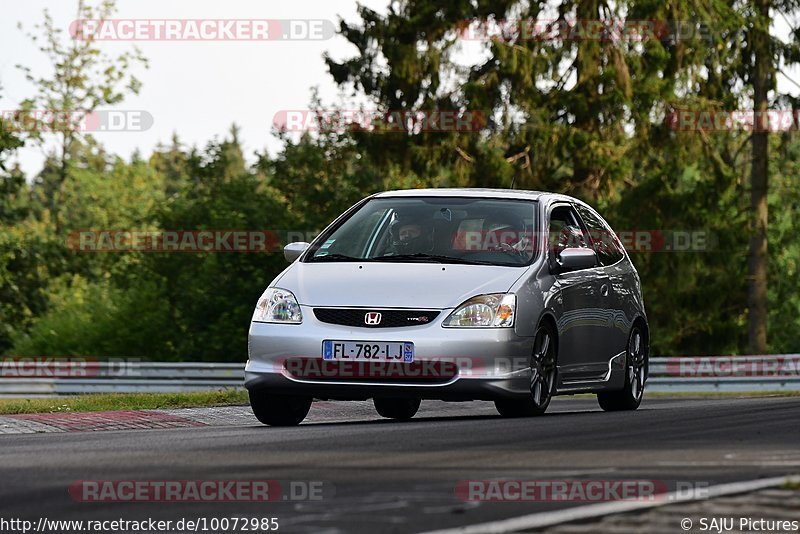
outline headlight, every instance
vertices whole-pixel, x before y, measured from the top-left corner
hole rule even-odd
[[[446,327],[512,327],[514,323],[514,317],[516,298],[514,294],[489,294],[474,297],[466,301],[450,314],[442,325]]]
[[[284,323],[298,324],[302,322],[302,315],[300,307],[294,295],[289,291],[277,288],[268,288],[261,297],[255,309],[252,319],[255,322]]]

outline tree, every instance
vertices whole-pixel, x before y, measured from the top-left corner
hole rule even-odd
[[[247,327],[258,297],[276,274],[286,266],[281,249],[265,252],[147,253],[129,284],[131,291],[149,279],[159,281],[163,299],[169,303],[169,343],[172,355],[187,360],[220,361],[242,361],[247,349]],[[187,168],[170,170],[192,178],[157,211],[159,227],[165,230],[216,230],[269,231],[297,226],[289,215],[279,192],[270,187],[264,174],[246,167],[234,126],[229,137],[221,141],[212,141],[202,150],[195,149],[185,159]],[[173,153],[172,161],[182,161],[183,157]]]
[[[752,69],[752,80],[755,128],[752,139],[751,196],[751,230],[749,258],[748,323],[748,339],[750,350],[755,354],[764,354],[767,350],[767,326],[768,300],[767,287],[768,267],[767,244],[768,208],[767,202],[768,184],[768,124],[767,111],[769,106],[768,93],[774,83],[773,55],[770,47],[769,26],[770,22],[769,13],[770,0],[753,0],[754,21],[751,31],[751,44],[754,63]]]
[[[50,74],[43,76],[34,75],[28,67],[17,65],[25,74],[27,79],[37,87],[37,95],[22,102],[22,114],[44,111],[50,113],[42,120],[34,120],[30,138],[43,144],[46,132],[54,132],[59,138],[57,153],[58,171],[54,177],[48,204],[57,234],[61,230],[59,205],[63,188],[70,175],[74,143],[84,135],[81,125],[88,115],[104,105],[120,104],[128,93],[138,94],[141,82],[130,73],[134,64],[148,65],[138,49],[113,56],[105,53],[98,45],[93,34],[84,32],[81,24],[76,25],[73,37],[65,39],[64,30],[55,23],[45,8],[43,22],[34,26],[35,33],[29,33],[30,38],[39,45],[39,50],[46,54],[53,70]],[[101,0],[96,8],[84,0],[77,0],[77,20],[95,19],[106,20],[115,12],[115,0]]]
[[[796,0],[751,0],[742,7],[748,20],[746,45],[742,73],[743,80],[751,87],[754,118],[751,148],[750,197],[751,220],[748,265],[748,344],[751,353],[762,354],[768,350],[767,335],[769,298],[768,287],[769,258],[768,253],[768,235],[769,213],[768,207],[769,177],[769,144],[770,126],[767,112],[771,105],[770,95],[776,88],[776,73],[787,66],[800,63],[800,45],[797,40],[800,35],[800,28],[790,27],[790,41],[785,43],[770,33],[773,15],[779,15],[786,21],[800,9],[800,3]],[[776,94],[772,102],[788,101]]]
[[[602,0],[567,0],[552,2],[450,2],[445,6],[424,0],[392,2],[386,16],[361,8],[362,26],[342,22],[341,33],[358,49],[358,55],[340,62],[328,60],[329,70],[337,83],[363,93],[383,109],[446,104],[451,107],[484,110],[493,118],[480,136],[386,136],[354,132],[353,139],[362,154],[380,168],[418,176],[423,183],[441,185],[434,177],[456,172],[461,184],[549,189],[573,194],[600,206],[618,228],[663,230],[704,229],[718,235],[725,254],[746,256],[742,176],[748,173],[741,148],[748,142],[740,132],[673,132],[664,121],[673,108],[698,111],[739,109],[744,101],[741,72],[750,73],[751,58],[742,52],[752,40],[740,31],[749,16],[741,3],[710,0],[663,3],[641,0],[610,3]],[[745,262],[715,261],[709,270],[707,256],[650,254],[638,260],[643,277],[660,298],[650,299],[654,331],[670,332],[653,340],[656,348],[667,351],[739,350],[746,306]],[[519,20],[523,29],[484,41],[485,54],[477,65],[458,66],[449,57],[458,31],[466,19],[482,22]],[[666,33],[643,34],[641,39],[591,34],[592,23],[602,18],[618,29],[629,21],[669,21]],[[523,25],[549,20],[562,30],[531,39]],[[687,321],[675,312],[676,307],[697,315],[698,321]],[[702,287],[714,287],[714,302],[700,296]],[[441,84],[444,79],[464,80],[459,86]],[[682,278],[677,285],[672,277],[677,270]],[[716,316],[710,324],[698,319]],[[706,21],[682,27],[690,21]]]
[[[358,51],[357,55],[339,62],[326,55],[328,70],[336,83],[368,98],[370,109],[389,114],[407,112],[422,117],[436,112],[473,114],[472,127],[467,131],[417,131],[418,121],[411,121],[390,131],[354,129],[351,136],[357,151],[365,156],[387,177],[386,187],[491,185],[508,186],[512,182],[511,166],[506,160],[505,148],[483,143],[483,134],[501,127],[491,123],[492,110],[483,99],[470,99],[461,86],[449,80],[462,80],[467,75],[457,69],[452,58],[459,42],[459,30],[466,20],[496,16],[500,19],[517,0],[472,1],[458,0],[442,4],[425,0],[406,0],[389,4],[386,16],[363,6],[359,8],[362,25],[340,21],[340,32]],[[506,166],[505,172],[484,173],[486,161]]]

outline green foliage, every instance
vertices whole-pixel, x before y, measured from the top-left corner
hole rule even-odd
[[[136,410],[220,406],[248,405],[248,393],[242,388],[228,388],[230,389],[196,392],[172,393],[132,393],[124,394],[114,393],[81,395],[51,399],[44,398],[22,399],[0,399],[0,414],[47,413],[78,412],[91,412],[113,410]]]
[[[725,354],[738,352],[746,341],[743,337],[743,304],[746,300],[746,265],[747,243],[746,199],[735,182],[721,180],[719,184],[713,183],[714,169],[696,146],[693,151],[691,143],[681,143],[676,150],[665,152],[653,151],[651,158],[643,155],[635,187],[628,190],[619,202],[606,206],[609,221],[614,228],[660,232],[668,239],[672,232],[702,232],[701,250],[677,251],[660,250],[636,252],[630,255],[641,275],[648,315],[653,331],[653,351],[658,354]],[[652,168],[660,169],[658,173],[651,173]]]
[[[384,136],[358,132],[352,136],[361,153],[373,158],[376,165],[402,177],[394,185],[405,188],[409,179],[435,186],[459,184],[553,190],[573,194],[600,207],[617,229],[702,232],[709,237],[709,251],[634,253],[645,287],[653,331],[653,352],[665,354],[740,352],[746,347],[748,222],[748,137],[736,132],[672,132],[664,120],[674,109],[711,110],[747,107],[759,27],[752,4],[719,1],[658,3],[649,0],[612,4],[590,0],[551,2],[450,2],[436,9],[426,0],[408,0],[393,3],[385,16],[361,7],[361,25],[342,22],[341,32],[359,53],[342,61],[326,60],[334,80],[367,96],[380,110],[441,108],[485,110],[492,118],[480,134],[457,134]],[[450,54],[457,48],[455,36],[466,20],[549,20],[585,22],[600,19],[625,20],[637,21],[705,21],[695,35],[678,39],[527,39],[514,35],[484,42],[484,57],[474,65],[456,65]],[[794,210],[772,212],[777,224],[769,236],[781,243],[772,257],[771,323],[780,329],[773,347],[797,351],[796,300],[787,288],[797,286],[793,268],[796,252],[792,238]],[[797,42],[782,43],[772,37],[776,56],[798,61]],[[797,189],[784,178],[780,187],[793,193],[772,196],[774,206],[793,201]],[[798,11],[799,3],[790,0],[774,7],[783,14]],[[798,155],[785,149],[781,161],[792,166]],[[459,84],[443,85],[444,73],[457,77]]]
[[[15,335],[14,354],[18,356],[40,356],[45,355],[95,357],[102,359],[108,357],[146,357],[156,353],[170,357],[169,305],[159,287],[150,280],[140,280],[133,291],[125,291],[112,285],[109,280],[90,282],[77,275],[54,279],[49,285],[48,304],[47,312],[38,318],[27,333]]]
[[[800,143],[790,135],[773,144],[780,157],[774,159],[771,166],[771,190],[769,200],[770,219],[769,234],[769,340],[772,350],[785,353],[798,351],[798,339],[800,331],[800,295],[798,291],[800,284],[800,240],[798,240],[798,221],[800,221],[800,189],[797,184],[797,178],[800,172]]]
[[[361,197],[383,189],[461,186],[542,189],[574,194],[599,207],[618,231],[703,232],[708,250],[631,253],[643,280],[655,354],[714,354],[744,352],[747,346],[750,138],[746,132],[683,132],[670,130],[664,119],[672,109],[734,109],[747,106],[754,25],[750,4],[716,0],[664,2],[636,0],[614,5],[593,0],[535,3],[512,0],[405,0],[391,3],[385,16],[361,6],[361,23],[342,22],[340,32],[353,46],[356,54],[340,61],[326,58],[332,79],[379,111],[473,111],[488,119],[473,132],[362,129],[302,135],[297,140],[279,131],[284,146],[277,155],[259,154],[254,166],[246,165],[235,126],[228,137],[196,149],[182,146],[177,136],[147,157],[128,162],[109,154],[89,136],[71,139],[63,153],[50,157],[40,173],[26,181],[17,168],[0,174],[0,354],[134,357],[170,360],[242,361],[246,354],[246,334],[253,307],[264,287],[286,266],[281,253],[86,253],[69,249],[66,237],[77,230],[253,230],[317,232]],[[800,351],[799,271],[800,141],[794,133],[771,137],[769,249],[770,351]],[[627,17],[632,20],[714,21],[710,37],[674,40],[496,40],[484,42],[481,59],[472,65],[457,64],[458,33],[466,20],[552,18],[559,20]],[[88,72],[81,94],[93,101],[87,88],[115,84],[105,103],[113,103],[138,84],[125,87],[130,63],[122,62],[111,80]],[[41,105],[57,104],[41,97],[71,78],[58,69],[52,78],[38,78]],[[46,53],[73,54],[48,34],[57,30],[45,22]],[[796,43],[773,43],[788,62],[799,60]],[[0,140],[0,162],[20,141],[8,132]],[[798,9],[791,0],[776,6],[786,13]],[[313,95],[311,108],[328,109]]]
[[[279,250],[266,253],[238,252],[180,253],[139,252],[82,252],[65,249],[66,241],[60,240],[58,250],[69,266],[60,277],[57,270],[49,271],[50,280],[44,305],[38,307],[31,325],[19,319],[11,320],[14,355],[77,355],[101,357],[137,357],[167,360],[241,361],[246,356],[246,334],[255,301],[274,276],[286,264]],[[246,170],[235,133],[232,139],[210,143],[203,152],[195,150],[178,159],[188,167],[181,173],[168,177],[159,172],[163,154],[155,154],[148,165],[140,161],[126,163],[99,155],[93,142],[85,145],[75,159],[85,162],[64,193],[65,222],[70,230],[167,230],[184,231],[215,230],[272,231],[297,229],[278,192],[268,186],[264,176]],[[171,197],[165,198],[168,190],[175,190]],[[28,242],[21,249],[33,249]]]
[[[212,361],[242,361],[246,356],[247,332],[254,307],[259,296],[276,274],[286,266],[281,250],[266,253],[250,252],[182,253],[152,253],[145,256],[141,266],[131,273],[131,290],[135,290],[140,276],[155,277],[162,281],[163,299],[170,303],[169,321],[162,326],[168,332],[174,348],[173,353],[181,358]],[[297,228],[296,224],[275,190],[269,187],[262,175],[251,173],[245,168],[236,137],[229,141],[209,144],[203,157],[189,158],[190,176],[195,177],[158,212],[158,227],[167,230],[218,230],[271,231]]]
[[[9,194],[13,191],[8,190],[5,182],[7,178],[5,174],[6,168],[5,163],[6,157],[24,144],[24,141],[18,137],[15,133],[11,131],[11,127],[0,118],[0,178],[3,179],[1,192],[4,199],[7,193]]]
[[[264,172],[272,189],[287,206],[289,214],[297,229],[312,232],[321,230],[344,210],[367,194],[382,190],[386,177],[357,151],[349,139],[339,140],[337,134],[314,139],[305,134],[296,143],[286,138],[283,150],[274,160],[263,154],[255,166]]]

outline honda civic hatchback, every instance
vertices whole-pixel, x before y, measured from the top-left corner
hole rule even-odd
[[[305,418],[314,400],[372,400],[379,415],[399,420],[413,418],[423,399],[493,401],[501,416],[520,417],[544,414],[554,395],[595,393],[603,410],[634,410],[640,405],[648,373],[649,333],[639,276],[616,234],[594,209],[577,199],[559,194],[516,190],[428,189],[384,192],[363,199],[339,216],[310,243],[288,243],[283,252],[290,265],[272,281],[257,303],[249,329],[249,352],[245,380],[254,416],[267,425],[297,425]]]

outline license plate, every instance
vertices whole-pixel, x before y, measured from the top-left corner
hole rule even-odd
[[[414,354],[414,345],[410,342],[388,342],[323,340],[322,355],[324,360],[367,360],[390,361],[413,362]]]

